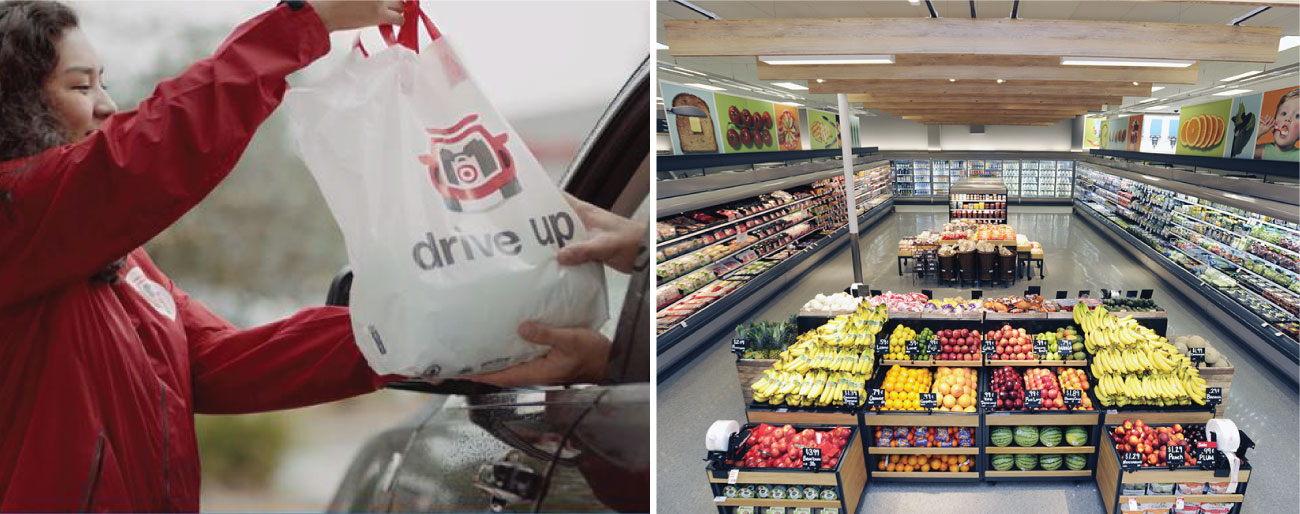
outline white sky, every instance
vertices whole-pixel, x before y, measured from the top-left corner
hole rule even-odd
[[[441,31],[451,40],[463,61],[493,103],[507,116],[522,117],[556,111],[568,106],[607,102],[649,52],[649,3],[641,1],[567,2],[554,1],[472,2],[422,2],[423,7]],[[108,81],[128,81],[148,71],[165,52],[179,53],[173,43],[187,31],[206,30],[221,34],[207,51],[211,51],[238,24],[273,5],[272,0],[229,1],[83,1],[71,3],[81,16],[83,26],[106,66]],[[354,33],[335,33],[332,54],[304,72],[309,76],[319,67],[328,65],[348,49]],[[372,27],[364,37],[377,43],[377,31]],[[169,76],[181,70],[168,70]]]

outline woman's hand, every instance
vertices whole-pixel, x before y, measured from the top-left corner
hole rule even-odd
[[[314,0],[310,3],[328,30],[332,31],[354,29],[387,24],[400,25],[403,20],[403,6],[401,0]]]
[[[584,225],[591,233],[590,239],[568,245],[557,252],[557,261],[563,265],[576,265],[594,261],[603,263],[621,272],[631,273],[637,265],[636,261],[647,244],[649,233],[647,224],[619,216],[569,195],[565,194],[566,198],[573,207]]]
[[[550,351],[540,358],[499,371],[465,377],[469,380],[505,387],[517,386],[560,385],[578,383],[598,383],[603,377],[605,367],[609,359],[610,341],[597,331],[585,328],[559,328],[533,322],[524,322],[518,328],[519,335],[530,342],[551,347]]]

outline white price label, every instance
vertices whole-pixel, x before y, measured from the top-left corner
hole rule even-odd
[[[729,485],[733,485],[737,483],[738,478],[739,474],[739,470],[734,468],[730,470],[729,469],[727,482]]]

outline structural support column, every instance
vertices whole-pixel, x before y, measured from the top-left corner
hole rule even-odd
[[[837,94],[840,123],[840,137],[844,170],[845,198],[847,213],[851,253],[853,261],[852,266],[855,283],[863,283],[859,242],[859,232],[856,202],[856,188],[854,172],[852,148],[857,142],[851,140],[851,114],[846,94]]]

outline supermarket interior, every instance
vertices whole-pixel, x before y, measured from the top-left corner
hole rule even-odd
[[[1300,501],[1300,136],[1300,12],[1295,2],[726,2],[657,1],[658,118],[656,180],[657,511],[732,514],[1051,512],[1123,514],[1222,514],[1296,512]]]

